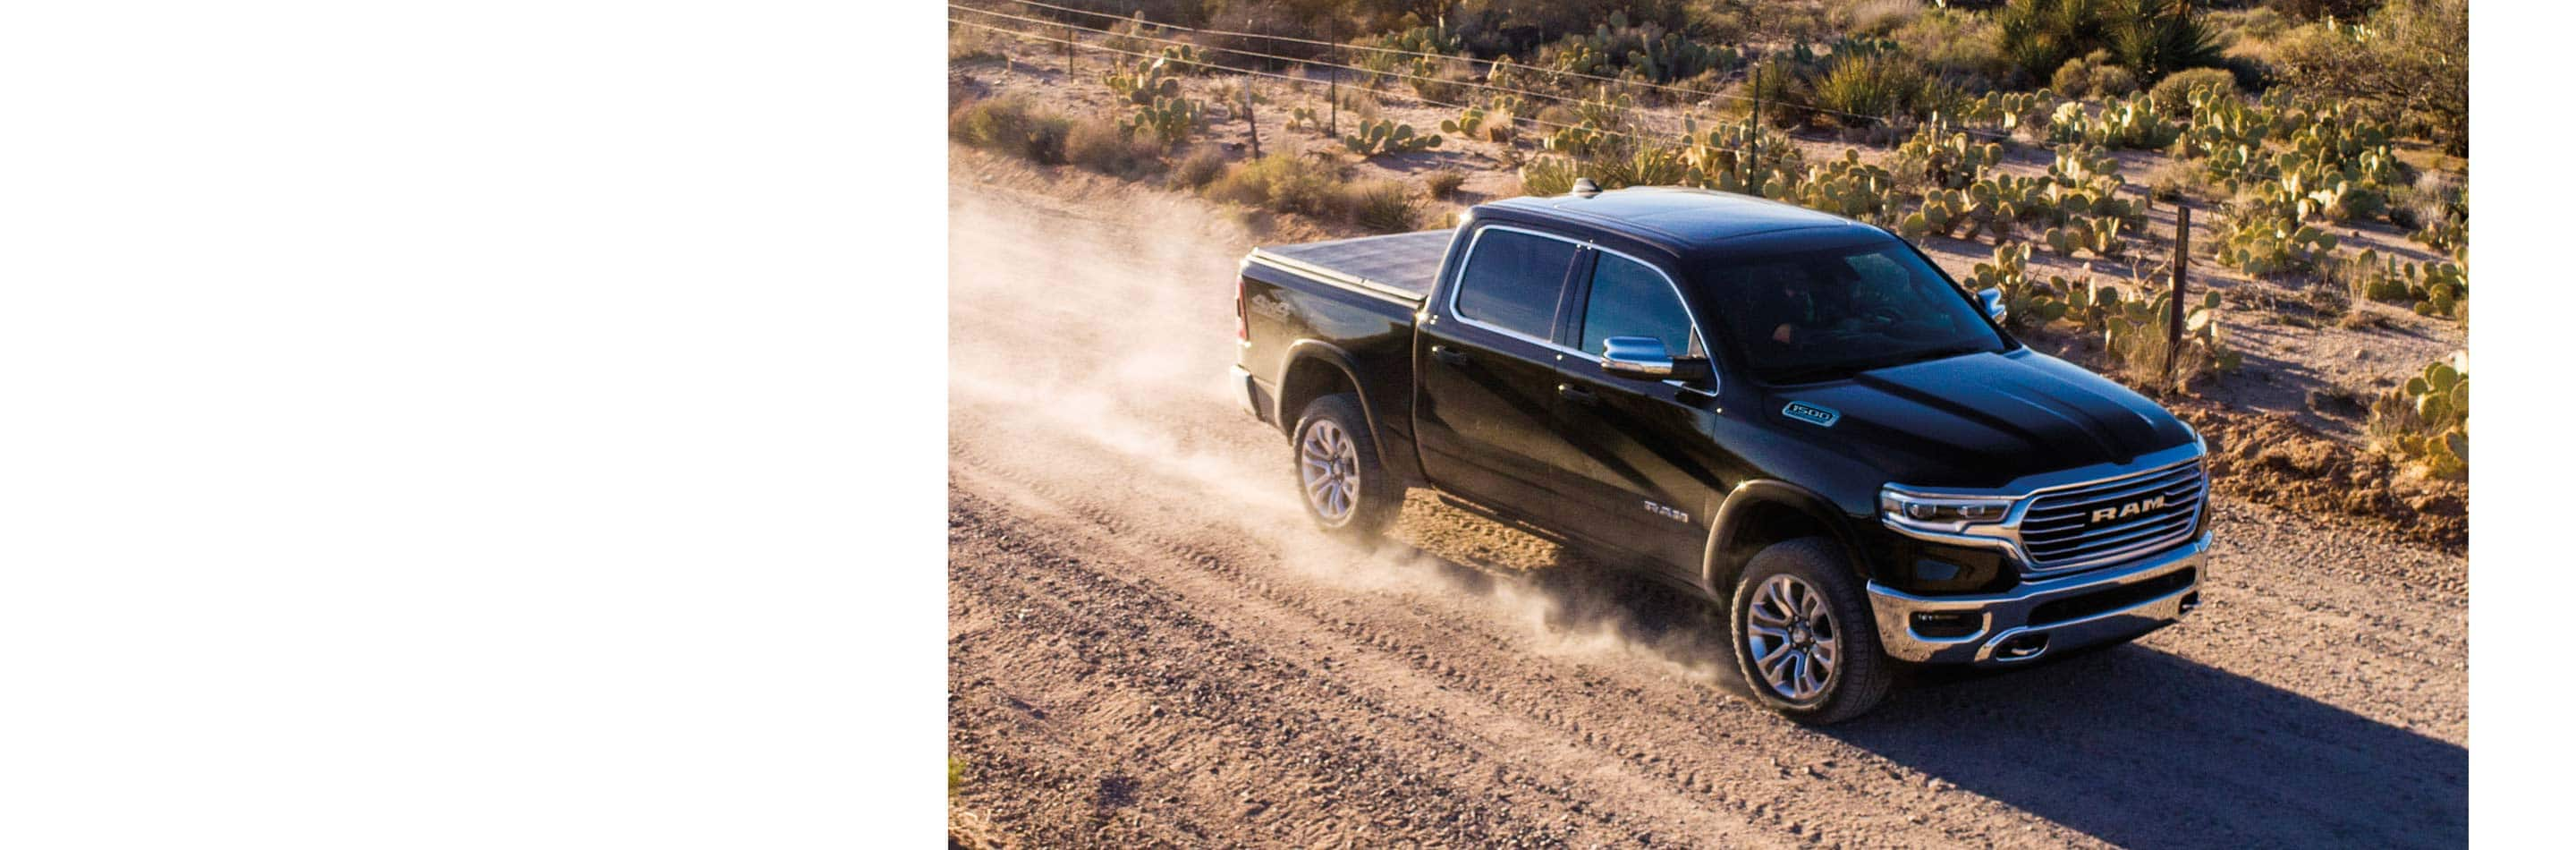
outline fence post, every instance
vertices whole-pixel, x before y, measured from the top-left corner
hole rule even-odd
[[[1326,72],[1328,83],[1328,137],[1338,136],[1338,69],[1344,62],[1344,56],[1338,38],[1338,16],[1328,16],[1328,39],[1331,43],[1332,61],[1328,64]]]
[[[2167,349],[2165,353],[2164,371],[2169,385],[2171,384],[2185,325],[2188,257],[2189,259],[2190,205],[2177,203],[2176,208],[2177,217],[2167,334]]]
[[[1072,26],[1068,25],[1065,30],[1065,44],[1064,51],[1067,82],[1070,83],[1075,74],[1075,62],[1077,37]]]
[[[1749,158],[1746,166],[1744,184],[1749,194],[1759,197],[1766,196],[1755,181],[1760,173],[1759,154],[1761,140],[1760,131],[1762,124],[1761,76],[1762,64],[1756,60],[1752,70],[1752,119],[1748,134]]]
[[[1261,155],[1257,124],[1253,112],[1254,95],[1253,88],[1253,77],[1246,75],[1243,84],[1243,113],[1249,134],[1250,145],[1253,158],[1258,159]]]

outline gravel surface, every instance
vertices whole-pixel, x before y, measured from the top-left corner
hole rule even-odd
[[[1746,701],[1703,607],[1530,536],[1415,497],[1388,545],[1370,553],[1330,544],[1302,524],[1284,437],[1241,414],[1225,394],[1234,263],[1257,238],[1226,214],[1189,197],[952,150],[950,213],[950,750],[964,770],[949,816],[956,841],[1009,846],[2079,846],[2460,845],[2466,833],[2466,607],[2463,559],[2258,505],[2219,504],[2217,557],[2199,614],[2138,642],[2001,674],[1923,671],[1860,721],[1817,731],[1785,722]]]

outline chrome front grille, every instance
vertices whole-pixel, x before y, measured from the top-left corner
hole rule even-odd
[[[2065,568],[2152,549],[2188,538],[2195,528],[2206,491],[2206,480],[2201,461],[2194,461],[2124,477],[2041,494],[2034,499],[2020,521],[2018,531],[2032,567],[2043,570]]]

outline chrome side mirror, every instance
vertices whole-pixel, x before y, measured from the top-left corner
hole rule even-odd
[[[2004,302],[2001,289],[1991,287],[1977,291],[1977,295],[1988,317],[1999,325],[2006,319],[2008,309]]]
[[[1709,361],[1703,358],[1674,358],[1658,337],[1622,336],[1607,339],[1599,362],[1604,371],[1612,376],[1642,380],[1674,380],[1693,381],[1707,378],[1711,373]]]

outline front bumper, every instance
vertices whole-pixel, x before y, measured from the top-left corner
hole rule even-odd
[[[2004,594],[1930,597],[1905,593],[1872,581],[1867,587],[1883,649],[1889,656],[1910,662],[2000,664],[2037,659],[2045,654],[2150,632],[2179,620],[2197,606],[2199,585],[2212,539],[2206,532],[2194,540],[2126,564],[2085,571],[2081,574],[2025,583]],[[1918,613],[1954,626],[1951,630],[1974,629],[1957,635],[1928,636],[1917,629]]]

